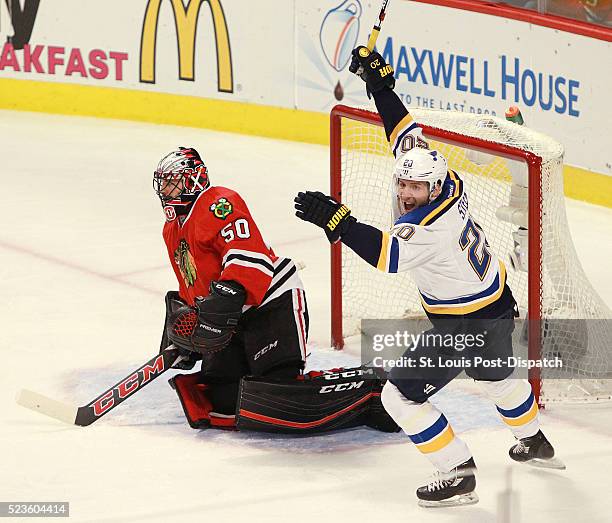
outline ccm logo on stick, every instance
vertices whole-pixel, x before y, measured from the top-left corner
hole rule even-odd
[[[323,394],[325,393],[346,391],[354,389],[359,389],[363,385],[364,381],[358,381],[360,382],[339,383],[341,384],[327,385],[321,387],[319,393]]]
[[[112,389],[94,401],[90,406],[93,408],[95,416],[100,416],[112,407],[117,400],[122,401],[148,382],[153,376],[164,371],[164,362],[163,355],[160,354],[152,365],[146,365],[126,378]]]

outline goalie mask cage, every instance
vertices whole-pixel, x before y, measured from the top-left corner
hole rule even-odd
[[[545,135],[493,116],[417,108],[411,108],[410,113],[421,126],[431,146],[446,156],[449,165],[464,181],[470,204],[470,213],[484,230],[491,248],[507,266],[507,278],[523,318],[528,318],[528,353],[530,359],[561,357],[563,370],[531,368],[529,378],[540,405],[556,400],[610,399],[612,390],[612,330],[604,320],[612,318],[612,314],[590,284],[581,266],[572,243],[566,215],[563,188],[563,146]],[[331,111],[331,195],[348,206],[359,220],[384,230],[391,227],[391,183],[394,161],[378,113],[339,105]],[[345,337],[358,334],[361,319],[424,317],[417,288],[408,274],[385,274],[367,264],[341,243],[331,246],[331,329],[333,346],[342,349]],[[515,246],[513,235],[521,226],[528,230],[528,261],[524,270],[513,269],[507,258]]]

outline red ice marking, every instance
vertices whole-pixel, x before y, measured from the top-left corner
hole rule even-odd
[[[104,280],[130,287],[143,292],[157,296],[163,296],[163,292],[152,289],[130,282],[120,279],[120,277],[101,273],[93,270],[86,266],[82,266],[72,262],[34,251],[25,247],[12,244],[0,240],[0,248],[2,248],[30,256],[47,262],[83,273],[89,276],[93,276]]]

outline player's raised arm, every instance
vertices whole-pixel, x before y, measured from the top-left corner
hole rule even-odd
[[[368,263],[383,272],[396,273],[411,269],[425,263],[435,255],[435,247],[438,241],[434,234],[422,227],[405,224],[397,225],[390,233],[384,232],[373,226],[357,221],[347,206],[320,192],[305,191],[299,193],[295,199],[296,217],[312,223],[324,229],[330,243],[341,241]]]
[[[411,116],[401,100],[393,90],[395,86],[394,70],[392,66],[386,63],[383,57],[376,51],[371,52],[366,46],[360,46],[353,50],[353,57],[349,69],[365,81],[368,96],[372,95],[376,104],[377,109],[383,121],[386,134],[395,157],[415,146],[427,148],[427,144],[423,138],[421,129]]]

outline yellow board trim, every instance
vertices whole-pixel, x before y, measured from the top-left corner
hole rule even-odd
[[[390,234],[383,232],[381,250],[378,261],[377,265],[377,269],[385,273],[387,270],[388,246],[389,248]]]
[[[400,131],[406,128],[414,121],[413,117],[409,114],[407,114],[395,127],[391,133],[389,142],[393,147]]]
[[[567,165],[564,165],[563,171],[564,179],[564,192],[567,197],[588,202],[594,204],[608,207],[612,207],[612,175],[606,175]]]
[[[450,425],[447,425],[444,431],[432,441],[422,444],[418,444],[417,447],[421,452],[426,454],[438,451],[447,446],[455,438],[454,433]]]
[[[329,118],[328,114],[247,103],[127,89],[40,81],[0,78],[0,109],[29,111],[76,116],[85,116],[194,127],[325,145],[329,144]],[[566,165],[564,169],[564,184],[566,197],[612,208],[612,175],[600,174],[580,168]],[[402,122],[413,121],[409,114]],[[397,136],[396,132],[392,137],[392,144]]]
[[[17,110],[117,119],[209,129],[319,144],[329,144],[329,115],[320,113],[253,104],[180,95],[104,87],[8,79],[0,79],[0,109]]]
[[[427,312],[438,314],[447,314],[462,315],[477,311],[496,301],[501,295],[505,286],[506,276],[506,269],[504,263],[499,259],[500,288],[489,297],[483,300],[469,305],[453,307],[433,306],[428,305],[421,296],[421,301],[424,308]]]
[[[534,400],[533,404],[529,411],[522,415],[516,418],[509,418],[502,415],[501,417],[505,423],[511,426],[522,426],[528,423],[534,419],[537,415],[539,411],[537,402]]]

